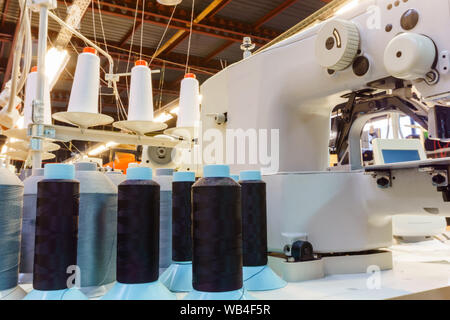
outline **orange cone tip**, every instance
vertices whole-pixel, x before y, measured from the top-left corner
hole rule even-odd
[[[186,75],[185,73],[185,78],[191,78],[196,79],[196,78],[195,74],[191,73],[187,73]]]
[[[32,67],[30,72],[37,72],[38,69],[37,66],[34,66]]]
[[[97,54],[97,50],[94,48],[90,47],[86,47],[83,49],[83,53],[88,53]]]
[[[147,66],[147,62],[144,60],[138,60],[135,62],[135,66]]]

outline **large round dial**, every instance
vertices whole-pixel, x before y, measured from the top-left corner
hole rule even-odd
[[[315,50],[317,60],[320,65],[328,69],[334,70],[336,71],[343,70],[350,66],[356,57],[360,44],[360,38],[357,26],[352,22],[340,19],[336,19],[328,22],[321,28],[317,36]]]

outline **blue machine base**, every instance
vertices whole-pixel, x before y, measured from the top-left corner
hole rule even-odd
[[[243,267],[244,289],[251,291],[263,291],[274,290],[282,288],[286,286],[287,282],[278,276],[270,267],[266,265],[267,266],[249,267]]]
[[[37,290],[33,290],[25,296],[23,300],[89,300],[79,289],[75,288],[70,289],[56,290],[47,291]]]
[[[192,283],[192,262],[177,262],[170,265],[160,277],[160,281],[172,292],[189,292],[193,290]]]
[[[255,298],[248,294],[246,290],[243,287],[242,289],[233,291],[225,292],[204,292],[193,290],[184,297],[184,300],[255,300]]]
[[[115,284],[110,291],[103,296],[100,300],[176,300],[176,295],[170,292],[159,280],[151,283],[135,284],[125,284],[117,282]]]

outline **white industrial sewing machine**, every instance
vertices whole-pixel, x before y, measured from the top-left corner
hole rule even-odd
[[[307,238],[317,253],[357,253],[390,246],[392,239],[392,216],[403,214],[437,215],[450,216],[450,210],[448,178],[450,159],[428,160],[363,167],[361,159],[360,137],[364,124],[373,117],[392,112],[405,113],[428,130],[434,139],[449,139],[447,101],[450,101],[450,5],[448,0],[422,1],[362,0],[348,11],[294,35],[248,58],[228,67],[205,82],[200,89],[203,96],[201,119],[203,133],[210,129],[220,130],[225,135],[226,129],[279,129],[279,166],[277,172],[268,172],[264,179],[267,183],[269,251],[281,252],[295,240]],[[330,119],[335,114],[334,130],[338,133],[332,147],[342,164],[348,164],[347,169],[329,170]],[[261,163],[250,164],[232,165],[233,173],[243,169],[265,167]],[[224,155],[230,152],[224,143]],[[203,151],[209,144],[203,141]]]

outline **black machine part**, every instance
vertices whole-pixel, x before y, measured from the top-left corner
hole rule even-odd
[[[430,108],[428,119],[429,127],[429,139],[438,139],[442,141],[446,141],[446,142],[450,141],[450,107],[444,106],[436,106]]]
[[[428,122],[427,115],[423,115],[413,102],[398,96],[393,95],[389,95],[384,92],[375,94],[373,89],[368,89],[355,92],[342,96],[349,100],[345,103],[339,105],[334,108],[333,113],[338,115],[332,120],[332,130],[336,132],[336,138],[330,141],[330,146],[331,152],[337,154],[339,162],[342,162],[346,154],[349,144],[348,142],[350,130],[356,119],[363,115],[371,114],[375,117],[380,113],[388,111],[399,111],[411,117],[413,120],[426,129],[428,128]]]
[[[288,256],[293,258],[294,262],[302,262],[315,260],[315,258],[313,252],[313,247],[311,243],[307,241],[299,240],[296,241],[291,244],[293,245],[286,245],[284,249],[285,254]]]

